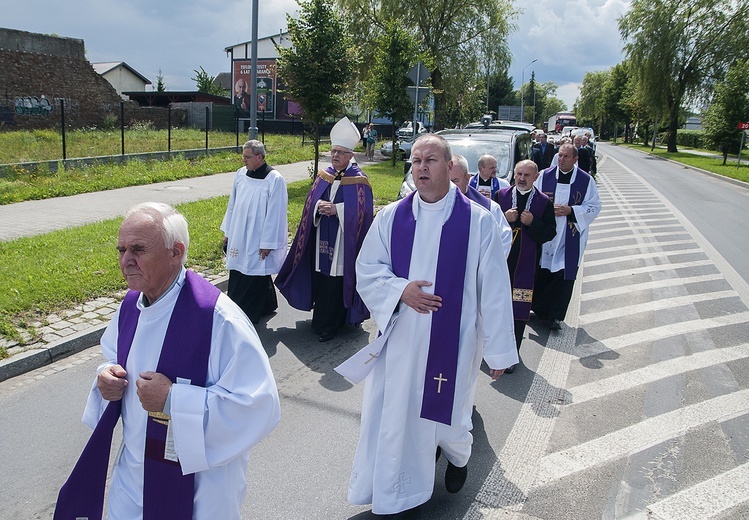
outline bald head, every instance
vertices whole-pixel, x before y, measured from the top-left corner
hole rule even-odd
[[[453,166],[451,173],[451,180],[460,190],[464,195],[467,191],[468,183],[470,179],[470,174],[468,170],[469,166],[466,158],[461,155],[457,154],[452,156]]]

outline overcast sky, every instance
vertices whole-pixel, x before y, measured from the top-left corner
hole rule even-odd
[[[22,1],[2,0],[0,27],[83,39],[89,62],[124,61],[155,84],[160,69],[168,90],[195,90],[194,71],[202,66],[211,76],[230,70],[230,60],[223,48],[251,39],[251,0],[131,0],[127,2],[108,0],[26,0]],[[539,83],[551,81],[558,85],[557,95],[571,109],[579,93],[579,87],[586,72],[608,69],[623,60],[617,22],[629,5],[629,0],[516,0],[515,5],[524,11],[517,20],[518,29],[510,37],[510,47],[514,59],[509,71],[518,88],[522,77],[527,83],[533,70]],[[259,37],[269,36],[286,27],[286,13],[293,13],[298,7],[295,0],[259,0]],[[527,67],[533,59],[539,60]]]

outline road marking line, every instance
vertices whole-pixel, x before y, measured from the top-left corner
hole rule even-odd
[[[694,242],[691,238],[686,240],[656,241],[648,242],[640,240],[635,244],[629,244],[604,248],[588,249],[586,247],[586,258],[591,255],[595,255],[621,251],[630,251],[639,248],[651,248],[678,245],[694,244]],[[641,238],[638,235],[637,238]]]
[[[711,281],[724,280],[724,278],[720,273],[689,277],[679,277],[652,281],[616,287],[594,291],[587,291],[581,295],[581,301],[591,301],[597,299],[610,297],[640,291],[657,289]]]
[[[685,254],[696,254],[694,253],[704,254],[701,248],[691,248],[691,249],[657,252],[651,252],[623,255],[619,255],[613,258],[609,258],[597,260],[586,260],[586,264],[588,267],[609,265],[627,261],[642,259],[645,260],[659,258],[667,258],[673,256]]]
[[[612,461],[643,450],[682,435],[711,421],[723,421],[747,412],[749,408],[749,389],[744,389],[643,420],[638,423],[576,446],[549,455],[541,459],[536,486],[545,485],[604,463]]]
[[[739,298],[738,294],[732,290],[719,291],[664,298],[653,301],[614,308],[609,310],[586,314],[581,316],[579,321],[580,325],[587,325],[605,320],[619,318],[639,313],[660,311],[670,309],[681,306],[702,302],[734,297]]]
[[[740,345],[703,351],[660,362],[635,370],[568,389],[571,404],[578,404],[657,381],[680,374],[749,357],[749,343],[744,343]]]
[[[589,275],[584,282],[590,282],[604,280],[610,280],[614,278],[628,277],[633,275],[675,270],[685,268],[705,266],[714,266],[714,260],[701,260],[697,261],[662,264],[629,269],[623,271],[611,273],[602,273],[595,275]]]

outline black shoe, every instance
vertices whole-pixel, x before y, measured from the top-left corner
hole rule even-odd
[[[374,515],[375,517],[380,518],[391,520],[416,520],[421,518],[421,506],[416,506],[416,507],[397,513],[385,515]]]
[[[326,342],[332,340],[335,336],[337,334],[330,332],[324,332],[322,333],[321,333],[318,339],[319,342]]]
[[[457,467],[448,461],[448,464],[445,475],[445,486],[447,491],[451,493],[456,493],[461,490],[467,478],[467,464],[463,467]]]
[[[515,372],[517,365],[516,363],[508,368],[507,367],[504,371],[505,374],[511,374]]]
[[[557,331],[561,330],[561,321],[555,318],[549,321],[548,326],[550,330]]]

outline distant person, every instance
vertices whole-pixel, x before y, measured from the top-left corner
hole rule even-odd
[[[556,220],[556,235],[553,240],[543,245],[539,271],[534,288],[532,310],[540,319],[545,321],[551,330],[560,330],[570,302],[578,269],[587,243],[589,227],[600,212],[601,204],[595,181],[576,164],[577,149],[570,143],[561,146],[558,153],[558,166],[547,169],[535,182],[535,187],[553,201]]]
[[[539,174],[536,164],[530,160],[522,160],[514,168],[514,186],[501,189],[496,198],[513,230],[511,250],[508,257],[508,268],[510,275],[512,290],[514,329],[516,347],[519,352],[526,324],[530,317],[531,306],[535,282],[542,245],[553,239],[556,234],[556,226],[553,202],[533,185]],[[506,373],[514,373],[516,365],[505,370]]]
[[[583,141],[583,137],[580,135],[576,135],[573,140],[573,144],[577,151],[577,164],[578,168],[590,174],[592,163],[591,154],[592,156],[592,149],[584,146]]]
[[[512,230],[498,204],[490,199],[488,199],[476,190],[468,185],[471,176],[468,170],[469,166],[467,160],[464,156],[457,154],[453,156],[453,165],[450,175],[450,180],[457,186],[460,191],[470,199],[487,209],[492,213],[500,228],[501,239],[505,256],[509,255],[512,239]]]
[[[229,271],[228,296],[240,306],[253,324],[257,324],[262,316],[272,313],[278,307],[276,292],[271,275],[277,274],[285,258],[288,241],[287,207],[288,199],[286,184],[281,174],[266,163],[264,143],[252,139],[243,145],[242,155],[245,166],[238,170],[235,177],[226,212],[220,228],[224,233],[223,243],[226,251],[226,266]]]
[[[248,113],[250,109],[250,96],[248,92],[248,85],[246,79],[241,78],[236,81],[235,86],[235,94],[234,103],[236,108],[240,110],[244,113]]]
[[[369,123],[365,130],[364,136],[365,140],[366,148],[366,155],[371,162],[374,157],[374,151],[378,138],[378,133],[375,128],[373,123]]]
[[[247,486],[246,475],[250,450],[273,430],[280,418],[279,398],[269,362],[259,338],[243,311],[227,296],[196,273],[184,268],[189,242],[188,224],[182,215],[166,204],[145,203],[128,210],[118,232],[119,265],[130,289],[100,340],[105,362],[99,369],[84,412],[83,422],[95,429],[69,479],[60,491],[55,512],[55,519],[101,518],[113,428],[122,417],[122,443],[111,477],[108,499],[108,519],[156,518],[171,519],[215,518],[239,520]]]
[[[381,351],[372,353],[365,349],[353,357],[364,367],[370,367],[362,404],[361,431],[347,497],[352,504],[371,504],[375,515],[391,515],[405,512],[397,518],[415,518],[419,507],[432,496],[435,477],[435,459],[444,454],[448,462],[444,482],[448,493],[459,493],[466,481],[472,441],[471,416],[481,357],[487,361],[493,379],[518,361],[513,337],[509,279],[498,227],[491,214],[462,195],[450,181],[452,157],[449,143],[441,136],[426,133],[413,144],[412,161],[416,191],[380,211],[365,240],[357,261],[357,286],[383,336]]]
[[[534,161],[537,165],[539,172],[551,166],[551,163],[556,152],[554,146],[548,142],[548,136],[544,133],[539,133],[539,140],[533,147]]]
[[[360,139],[359,131],[345,116],[331,129],[331,166],[318,174],[308,194],[296,235],[275,283],[292,307],[301,310],[313,310],[312,327],[320,342],[331,341],[344,324],[358,325],[369,317],[369,312],[356,291],[355,260],[373,217],[373,195],[368,179],[354,160],[353,150]]]
[[[497,178],[497,162],[496,158],[490,155],[482,155],[478,161],[478,173],[471,178],[469,185],[478,191],[487,198],[491,199],[500,188],[509,187],[509,182],[504,179]]]

